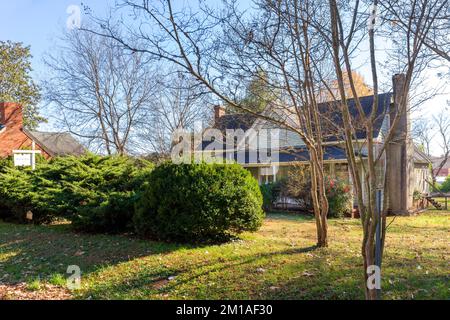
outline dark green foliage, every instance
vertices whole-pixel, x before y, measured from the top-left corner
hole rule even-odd
[[[30,210],[33,214],[32,223],[48,223],[59,218],[69,219],[75,229],[86,232],[99,232],[114,233],[135,230],[142,235],[167,240],[175,240],[193,242],[223,240],[241,232],[257,230],[261,225],[264,214],[262,210],[262,197],[257,183],[251,174],[238,165],[199,164],[185,165],[163,164],[153,172],[153,165],[146,161],[122,157],[103,157],[92,155],[86,155],[80,158],[70,157],[56,158],[48,162],[41,162],[33,172],[28,168],[14,168],[10,162],[2,161],[0,165],[0,218],[22,222],[27,222],[26,215]]]
[[[76,229],[89,232],[107,232],[111,233],[120,232],[131,229],[131,222],[134,211],[134,205],[141,189],[141,185],[153,168],[149,162],[122,157],[106,157],[108,158],[92,159],[89,163],[85,163],[85,175],[82,180],[75,180],[71,185],[71,190],[69,191],[80,204],[76,213],[72,219],[73,224]]]
[[[9,166],[9,168],[13,167],[13,162],[11,157],[7,157],[9,158],[0,158],[0,173],[4,172]]]
[[[155,169],[150,176],[140,200],[137,204],[134,220],[136,230],[140,235],[164,240],[172,240],[192,242],[217,241],[224,240],[233,235],[246,231],[255,231],[261,226],[264,215],[262,208],[262,196],[257,183],[250,173],[237,164],[231,165],[207,164],[185,164],[177,165],[170,163],[165,163]]]
[[[282,182],[272,182],[274,183],[262,184],[260,187],[261,193],[263,197],[263,204],[264,210],[268,211],[272,209],[276,201],[280,195],[281,189],[284,185],[284,183]]]
[[[72,221],[75,228],[85,231],[118,232],[126,230],[132,217],[134,208],[134,200],[142,182],[148,174],[152,167],[148,162],[124,157],[103,157],[92,155],[87,155],[80,158],[71,157],[57,158],[47,163],[41,163],[36,170],[7,168],[4,174],[0,174],[0,198],[7,216],[15,217],[19,221],[23,221],[28,210],[33,211],[33,222],[38,223],[50,222],[56,218],[66,218]]]
[[[21,222],[25,221],[26,212],[32,208],[32,197],[30,191],[32,187],[30,174],[23,170],[18,170],[6,165],[2,167],[0,174],[0,218],[8,220],[17,220]]]
[[[450,192],[450,176],[448,176],[444,182],[439,186],[439,191],[443,192],[445,193]]]
[[[73,226],[80,231],[89,232],[97,232],[116,233],[128,230],[132,230],[132,223],[131,225],[134,210],[134,206],[136,197],[136,193],[132,191],[126,192],[113,192],[103,199],[97,202],[91,202],[87,205],[79,207],[77,214],[73,217]]]

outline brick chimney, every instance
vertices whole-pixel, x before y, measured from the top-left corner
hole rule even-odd
[[[389,115],[392,127],[395,117],[399,116],[397,124],[393,129],[393,136],[387,148],[388,189],[389,207],[393,214],[406,215],[410,213],[413,207],[413,194],[414,190],[412,190],[414,170],[414,147],[410,132],[411,123],[410,125],[409,97],[405,94],[406,86],[406,76],[403,74],[397,74],[393,76],[393,98],[394,102],[390,105]]]
[[[23,117],[22,106],[16,103],[0,102],[0,124],[2,124],[8,127],[15,127],[20,126],[21,129],[23,125]]]
[[[223,106],[217,105],[213,107],[215,108],[214,109],[215,114],[214,119],[216,124],[220,118],[226,114],[226,110]]]

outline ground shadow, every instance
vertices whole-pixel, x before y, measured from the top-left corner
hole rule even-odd
[[[278,256],[301,255],[311,252],[317,249],[317,245],[301,248],[295,248],[241,257],[230,258],[224,263],[215,263],[218,261],[210,261],[203,263],[192,263],[189,267],[177,268],[164,272],[148,269],[136,273],[132,276],[125,279],[102,286],[96,286],[82,293],[79,297],[81,299],[91,298],[98,299],[103,299],[109,296],[112,291],[121,297],[145,299],[158,293],[163,297],[165,293],[177,292],[185,285],[189,286],[193,283],[199,282],[199,279],[207,277],[214,274],[230,272],[231,274],[236,270],[244,268],[254,273],[255,269],[250,270],[252,265],[261,260],[267,259],[271,259]],[[254,298],[263,299],[269,298],[269,291],[263,296],[255,296],[253,297],[251,293],[243,291],[243,298],[250,299]],[[168,281],[169,276],[175,276],[176,280],[172,281]],[[245,280],[238,277],[235,279],[237,283]],[[228,299],[227,294],[225,292],[222,299]],[[178,275],[184,275],[179,278]],[[208,297],[199,297],[208,299]]]
[[[41,226],[8,224],[0,222],[0,283],[7,284],[12,284],[38,278],[45,279],[55,274],[65,275],[69,265],[78,265],[84,274],[88,274],[108,265],[113,265],[142,257],[159,254],[164,255],[176,250],[194,248],[196,245],[174,244],[144,240],[127,235],[102,235],[82,234],[73,232],[69,225],[61,225]]]

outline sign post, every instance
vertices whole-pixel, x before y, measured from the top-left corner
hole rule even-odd
[[[35,144],[33,141],[32,146],[32,150],[15,150],[13,151],[14,161],[14,166],[18,167],[22,167],[31,166],[33,171],[34,169],[35,171],[36,163],[36,154],[40,154],[42,152],[38,150],[35,150]]]

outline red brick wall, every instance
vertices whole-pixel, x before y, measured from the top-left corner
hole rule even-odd
[[[0,159],[11,155],[13,150],[25,148],[30,148],[32,144],[32,141],[23,131],[22,107],[15,103],[0,103],[0,124],[7,126],[0,133]],[[43,151],[43,156],[47,158],[50,156],[42,150],[38,145],[36,149]]]

